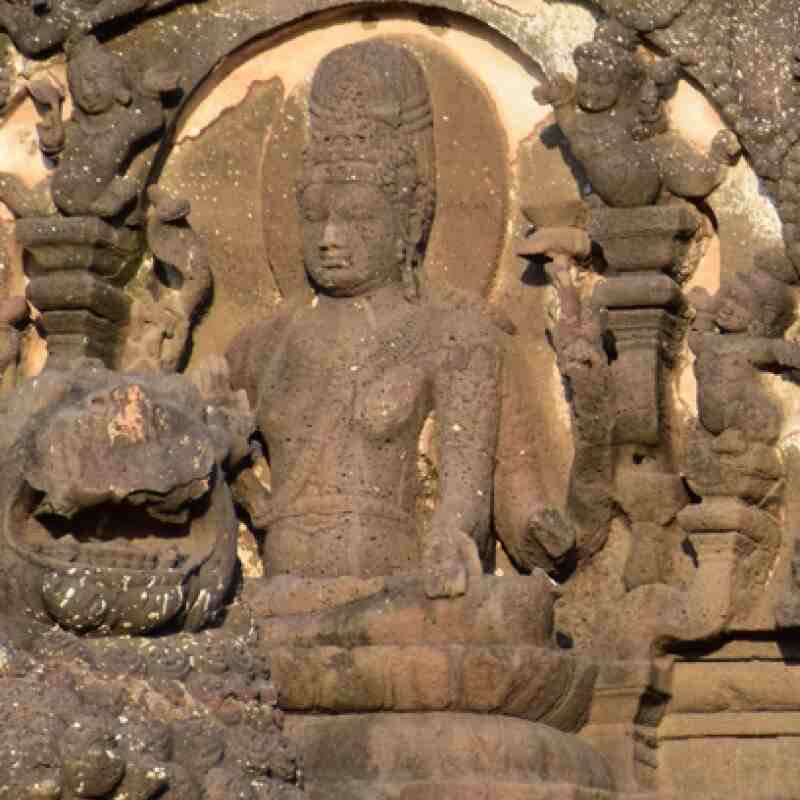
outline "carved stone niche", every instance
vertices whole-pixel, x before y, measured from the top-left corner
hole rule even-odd
[[[228,352],[234,387],[249,390],[271,461],[271,494],[237,481],[239,497],[266,530],[263,579],[246,578],[241,598],[253,611],[287,713],[286,730],[306,756],[307,791],[311,797],[476,796],[488,784],[510,796],[614,797],[615,780],[604,758],[576,735],[586,716],[596,669],[555,646],[551,612],[555,593],[536,563],[552,565],[550,552],[529,534],[542,494],[525,472],[546,455],[535,447],[525,456],[527,400],[513,380],[540,378],[523,358],[519,369],[507,355],[524,345],[506,308],[492,302],[496,284],[520,273],[508,219],[517,220],[512,151],[530,129],[507,124],[516,93],[498,91],[504,73],[477,75],[468,65],[467,53],[483,51],[532,89],[535,67],[523,68],[471,22],[453,33],[451,47],[409,15],[382,20],[377,33],[355,21],[311,28],[279,44],[280,61],[251,50],[260,80],[282,76],[288,85],[280,108],[272,84],[254,85],[242,103],[209,123],[203,109],[225,97],[226,82],[209,92],[183,125],[198,138],[184,138],[166,159],[158,184],[170,190],[213,165],[213,190],[243,205],[218,209],[193,196],[193,226],[220,232],[210,238],[219,304],[199,327],[197,351],[216,347],[251,319]],[[381,226],[404,232],[406,248],[392,248],[386,285],[353,296],[330,280],[352,268],[321,258],[316,236],[358,232],[372,249]],[[534,574],[492,575],[497,549],[489,523],[493,493],[507,501],[495,522]],[[434,488],[430,509],[416,494],[417,476],[408,458],[427,435],[426,417],[436,430],[427,451]],[[271,276],[282,302],[257,305]],[[545,350],[530,355],[551,367],[544,385],[552,380],[552,354]],[[226,79],[233,89],[237,70],[249,69],[246,56]],[[253,264],[235,257],[247,248],[258,252]],[[254,152],[261,161],[261,177],[247,167]],[[564,430],[552,406],[541,415]],[[494,451],[501,452],[505,471],[494,472]],[[549,405],[540,379],[535,404]],[[378,265],[386,269],[384,251],[370,250]],[[271,110],[269,130],[253,128]],[[506,404],[500,421],[496,405],[514,399],[516,412]],[[244,129],[241,141],[232,137],[237,122]],[[458,527],[470,528],[478,548]],[[479,757],[479,741],[493,757]]]
[[[0,623],[0,722],[26,730],[22,755],[0,743],[0,785],[24,797],[160,800],[254,800],[297,795],[302,769],[271,723],[296,739],[306,756],[307,795],[321,799],[673,800],[678,797],[792,797],[797,720],[787,706],[791,654],[773,641],[768,599],[753,607],[753,588],[773,579],[759,546],[773,547],[794,518],[766,520],[737,497],[715,497],[688,505],[678,474],[650,471],[628,487],[611,486],[609,449],[661,445],[660,369],[681,300],[673,274],[697,226],[685,203],[588,208],[579,190],[587,174],[548,127],[547,110],[527,100],[534,84],[570,68],[572,46],[590,37],[595,24],[584,3],[447,1],[462,17],[443,13],[429,0],[412,9],[366,2],[233,0],[173,8],[169,2],[107,1],[87,23],[125,62],[144,67],[155,50],[179,54],[186,102],[178,116],[164,110],[165,133],[135,157],[136,174],[192,201],[192,227],[153,200],[146,241],[165,272],[174,266],[189,293],[135,310],[121,288],[138,262],[139,236],[87,217],[19,224],[31,267],[28,291],[51,341],[51,368],[5,397],[0,435],[0,587],[3,609],[26,619],[17,632],[36,657],[18,657],[15,637]],[[540,227],[590,226],[612,270],[595,296],[616,335],[618,358],[611,363],[593,319],[564,342],[573,393],[593,384],[577,404],[572,426],[587,435],[575,454],[583,472],[567,486],[572,449],[564,387],[546,338],[545,285],[527,273],[523,289],[514,239],[523,236],[521,206]],[[311,291],[303,266],[306,230],[319,224],[320,208],[296,190],[312,183],[306,168],[343,166],[345,190],[325,189],[326,213],[368,232],[402,218],[405,247],[392,247],[392,280],[377,297],[340,297],[334,284]],[[359,115],[334,114],[334,154],[302,153],[312,127],[331,107],[309,102],[316,67],[355,44],[378,42],[392,70],[369,70],[368,82],[430,87],[430,109],[418,93],[379,107],[362,130]],[[208,238],[217,291],[197,337],[192,360],[233,347],[199,378],[110,372],[84,355],[117,365],[178,366],[180,354],[159,358],[171,315],[184,335],[210,280],[193,229]],[[229,380],[250,393],[269,459],[235,476],[231,431],[209,390]],[[266,527],[264,577],[234,581],[237,525],[228,480],[253,521]],[[648,539],[637,580],[625,585],[622,522],[607,534],[620,505],[634,534]],[[358,143],[383,127],[421,135],[412,148],[383,147],[374,167]],[[688,533],[685,582],[675,578],[658,536],[668,523]],[[30,29],[58,20],[77,3],[0,2],[0,8],[23,9]],[[683,14],[745,3],[674,0],[649,28],[669,25]],[[732,653],[705,643],[758,614],[749,642]],[[599,158],[588,178],[613,200],[621,160]],[[121,361],[119,332],[137,313],[151,328]],[[549,499],[569,495],[591,529],[575,532]],[[432,137],[437,175],[396,175],[424,152]],[[125,737],[128,713],[146,732],[147,753],[134,752]],[[138,25],[113,9],[165,12]],[[611,395],[622,399],[615,440],[609,434]],[[653,1],[608,3],[610,12],[625,6],[655,13]],[[740,683],[720,655],[748,663]],[[45,716],[51,740],[26,734]],[[349,266],[341,254],[323,260],[333,273]],[[706,488],[714,471],[698,457],[699,479]],[[221,632],[177,634],[221,620]],[[355,185],[364,176],[395,202]],[[47,706],[60,692],[63,709],[53,720]],[[234,635],[242,630],[254,652],[241,652]],[[787,168],[782,192],[790,193],[797,170]],[[655,186],[663,173],[648,167],[642,176]],[[267,660],[281,693],[265,684]],[[760,659],[772,662],[762,692]],[[94,721],[70,731],[86,710]],[[42,630],[54,622],[77,634]],[[541,567],[565,583],[557,591]]]

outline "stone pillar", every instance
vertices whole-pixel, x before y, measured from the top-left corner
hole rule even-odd
[[[702,639],[706,630],[714,635],[733,630],[757,630],[764,626],[758,624],[758,618],[763,617],[764,591],[781,538],[781,527],[771,514],[734,497],[716,496],[685,507],[677,518],[696,554],[698,565],[698,575],[693,584],[689,605],[694,635],[686,638]]]
[[[128,228],[114,228],[98,218],[82,217],[65,218],[56,216],[18,220],[15,232],[26,253],[26,270],[31,280],[26,292],[27,298],[40,312],[48,349],[48,366],[62,367],[79,357],[99,358],[108,368],[114,368],[130,312],[130,298],[121,290],[139,261],[142,247],[141,236]]]
[[[593,210],[589,230],[592,239],[601,245],[610,271],[608,279],[596,289],[594,303],[608,312],[608,327],[616,340],[617,358],[612,365],[617,403],[614,443],[621,444],[658,445],[661,437],[661,372],[665,354],[670,352],[677,321],[673,312],[680,306],[682,295],[679,285],[666,273],[677,268],[685,256],[689,241],[700,225],[697,216],[687,204],[630,208],[601,208]]]
[[[617,789],[625,793],[655,790],[657,778],[656,727],[661,718],[669,696],[670,660],[664,659],[658,664],[648,661],[617,661],[604,664],[596,684],[588,723],[581,732],[581,736],[589,740],[595,749],[605,756],[613,771]]]

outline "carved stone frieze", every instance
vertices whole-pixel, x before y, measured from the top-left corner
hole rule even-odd
[[[295,800],[428,800],[438,798],[653,800],[795,797],[800,784],[785,763],[800,730],[790,668],[800,600],[797,344],[800,14],[789,0],[498,1],[424,0],[413,6],[361,1],[0,0],[0,715],[10,742],[0,746],[0,800]]]

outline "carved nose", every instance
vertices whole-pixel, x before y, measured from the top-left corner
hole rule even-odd
[[[320,247],[325,252],[343,247],[343,239],[340,226],[334,220],[329,220],[324,227]]]

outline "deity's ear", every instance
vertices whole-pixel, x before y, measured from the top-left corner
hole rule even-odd
[[[127,106],[132,102],[132,94],[130,90],[125,87],[118,87],[115,92],[115,99],[120,105]]]
[[[409,246],[414,250],[421,243],[423,234],[423,215],[419,209],[412,209],[408,214],[406,230],[406,240]]]
[[[405,238],[399,235],[396,240],[395,247],[396,259],[399,264],[405,262],[406,257],[409,247]]]

